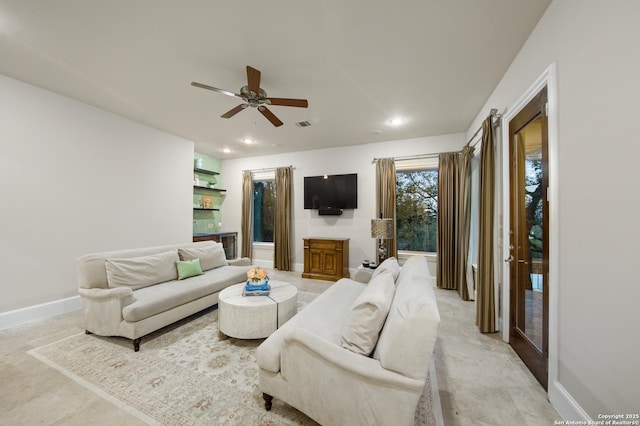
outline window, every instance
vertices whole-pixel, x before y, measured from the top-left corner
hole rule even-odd
[[[396,163],[396,220],[397,246],[399,251],[437,252],[438,182],[438,158],[433,159],[422,159]]]
[[[275,187],[275,179],[258,176],[254,176],[253,185],[253,242],[268,242],[272,243],[274,240],[274,228],[275,198],[276,194]]]

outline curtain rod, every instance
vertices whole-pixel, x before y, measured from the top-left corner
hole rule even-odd
[[[432,158],[437,157],[442,154],[458,153],[461,151],[451,151],[449,152],[445,152],[429,154],[425,154],[409,156],[399,157],[392,157],[393,160],[406,160],[413,159]],[[496,125],[499,121],[503,114],[499,114],[497,109],[491,109],[489,117],[499,119],[495,122],[492,121],[492,125]],[[474,139],[482,129],[482,125],[478,129],[465,145],[468,146]],[[372,164],[377,162],[381,158],[375,158],[372,160]],[[477,143],[472,146],[474,146],[478,143]]]
[[[391,157],[391,159],[395,161],[402,160],[420,159],[427,158],[434,158],[440,156],[438,155],[447,154],[459,153],[459,151],[450,151],[448,152],[443,152],[427,154],[423,154],[407,156],[395,157]],[[372,160],[372,164],[375,163],[384,158],[375,158]]]
[[[295,170],[295,167],[291,165],[290,166],[274,167],[267,168],[255,169],[241,170],[244,172],[257,172],[270,171],[274,171],[278,169],[279,168],[289,168]]]
[[[502,114],[498,114],[496,109],[491,109],[489,117],[490,116],[493,120],[493,118],[497,118],[498,120],[494,122],[492,121],[492,126],[495,126],[500,120],[502,116]],[[478,144],[481,139],[477,141],[473,145],[469,145],[475,138],[478,134],[478,133],[482,131],[482,124],[476,131],[473,135],[468,141],[465,146],[469,146],[474,147]]]

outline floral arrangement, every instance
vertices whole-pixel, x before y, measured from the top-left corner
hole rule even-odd
[[[247,272],[247,278],[249,282],[254,283],[259,283],[268,280],[269,278],[266,270],[265,270],[258,267],[253,269],[252,269]]]

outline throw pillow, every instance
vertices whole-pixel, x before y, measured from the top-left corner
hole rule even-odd
[[[128,287],[134,290],[163,282],[174,280],[178,278],[175,264],[179,259],[176,249],[166,252],[152,255],[130,258],[122,258],[106,259],[105,264],[108,285],[110,288],[121,287]]]
[[[375,278],[376,276],[384,271],[391,271],[393,276],[393,280],[396,281],[399,275],[400,271],[400,267],[398,262],[395,257],[391,257],[386,259],[377,267],[372,275],[371,279]]]
[[[190,260],[182,261],[177,261],[176,263],[178,274],[178,280],[181,280],[203,274],[200,264],[200,260],[198,258]]]
[[[391,271],[383,271],[372,279],[355,301],[350,311],[347,322],[342,334],[342,346],[356,353],[369,356],[376,345],[380,333],[389,311],[395,290],[395,284]]]
[[[185,260],[200,259],[201,269],[205,271],[227,265],[226,256],[222,244],[217,243],[209,245],[205,245],[201,247],[196,247],[182,248],[178,249],[180,260]]]

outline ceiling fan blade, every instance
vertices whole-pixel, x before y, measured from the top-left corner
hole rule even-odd
[[[260,71],[250,66],[246,66],[248,86],[249,90],[257,95],[260,90],[260,81],[261,75]]]
[[[257,108],[275,127],[279,127],[279,126],[283,125],[283,122],[278,119],[268,108],[264,106],[261,106]]]
[[[246,108],[247,108],[248,105],[246,104],[240,104],[227,112],[220,117],[225,118],[230,118]]]
[[[299,99],[277,98],[266,98],[267,103],[271,105],[286,106],[295,107],[308,108],[308,101],[305,99]]]
[[[241,98],[241,96],[232,92],[226,90],[203,84],[195,82],[192,82],[191,85],[195,87],[201,88],[213,91],[229,96]]]

